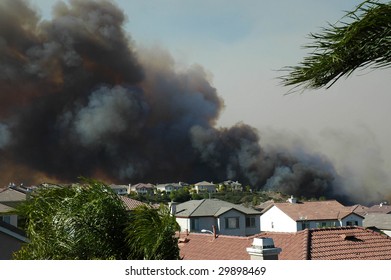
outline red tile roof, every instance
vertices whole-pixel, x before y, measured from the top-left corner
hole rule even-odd
[[[274,205],[281,210],[291,218],[296,221],[299,221],[304,219],[309,220],[335,220],[340,219],[352,213],[351,207],[347,207],[341,204],[335,200],[331,200],[327,201],[315,201],[292,203],[275,203]],[[358,215],[358,213],[354,213]]]
[[[191,233],[188,235],[183,234],[180,236],[182,241],[187,240],[187,242],[181,242],[179,244],[181,255],[185,260],[246,260],[251,259],[245,248],[250,248],[254,237],[268,237],[273,239],[275,247],[282,248],[282,252],[278,255],[280,260],[391,260],[391,238],[373,231],[360,227],[343,227],[335,228],[308,229],[294,233],[285,233],[267,232],[248,237],[228,236],[218,236],[215,240],[211,234],[203,234]]]
[[[138,206],[142,205],[146,205],[146,204],[140,201],[132,199],[128,197],[119,195],[120,198],[124,203],[128,210],[132,210]]]
[[[381,213],[390,214],[391,212],[391,205],[384,204],[380,204],[378,205],[374,205],[368,208],[367,211],[369,213]]]
[[[362,216],[365,216],[366,215],[368,211],[368,207],[358,204],[352,206],[350,206],[350,210],[353,212]]]
[[[355,228],[346,228],[341,228],[319,229],[310,230],[310,238],[309,251],[310,259],[317,260],[391,260],[391,238],[373,231],[359,227]]]
[[[268,237],[273,239],[275,247],[282,248],[282,252],[279,255],[279,259],[284,260],[306,260],[308,256],[307,248],[308,246],[308,231],[303,230],[298,232],[293,233],[279,232],[271,232],[258,234],[257,236],[262,237]]]
[[[181,257],[185,260],[249,260],[251,256],[247,253],[246,248],[251,246],[253,238],[236,236],[226,236],[221,235],[215,238],[211,234],[191,233],[187,235],[183,233],[180,236],[180,241],[179,245]],[[181,240],[186,240],[185,242],[181,242]]]

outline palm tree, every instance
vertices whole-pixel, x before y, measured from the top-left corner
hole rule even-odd
[[[285,86],[303,87],[303,89],[316,89],[324,87],[328,88],[334,84],[337,80],[344,76],[348,76],[354,71],[359,68],[371,67],[372,68],[382,68],[391,66],[391,2],[386,3],[380,3],[377,1],[364,1],[354,10],[348,13],[339,21],[335,24],[330,24],[319,33],[308,35],[313,41],[313,43],[304,47],[314,50],[309,56],[304,58],[302,62],[297,66],[283,68],[283,70],[290,72],[286,75],[281,77],[282,83]]]
[[[163,257],[167,254],[158,250],[175,251],[178,247],[172,238],[168,238],[166,247],[161,246],[151,255],[147,249],[141,253],[133,251],[134,249],[127,240],[133,234],[127,233],[130,223],[134,221],[139,212],[129,213],[120,199],[106,184],[95,180],[83,178],[81,183],[66,187],[57,185],[50,185],[33,192],[31,198],[17,208],[17,214],[26,218],[26,232],[30,242],[25,244],[21,249],[14,254],[14,259],[63,259],[67,260],[86,259],[127,259],[132,258],[141,259],[153,257]],[[175,228],[163,224],[171,217],[168,212],[169,218],[164,216],[166,213],[162,213],[160,224],[163,228],[155,227],[153,219],[139,226],[140,231],[133,233],[141,236],[138,240],[139,244],[132,244],[141,247],[146,243],[140,233],[153,227],[157,234],[168,236],[168,230],[172,229],[171,236],[175,234]],[[143,215],[152,215],[157,211],[145,207]]]
[[[146,205],[137,207],[131,214],[130,222],[126,228],[127,236],[127,243],[130,248],[132,253],[131,258],[138,259],[142,258],[147,260],[166,259],[176,260],[180,258],[178,245],[178,239],[174,233],[180,229],[175,217],[171,215],[169,209],[164,205],[162,204],[156,209]]]

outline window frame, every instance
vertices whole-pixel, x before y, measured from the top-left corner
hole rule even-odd
[[[237,216],[233,217],[225,217],[225,228],[228,229],[239,229],[240,227],[240,218]],[[231,225],[232,225],[230,221],[233,221],[234,218],[235,223],[235,227],[231,227]]]
[[[252,216],[246,216],[245,225],[246,228],[256,228],[256,217]]]

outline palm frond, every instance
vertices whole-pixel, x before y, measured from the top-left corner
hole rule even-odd
[[[293,91],[299,88],[306,89],[316,89],[324,87],[329,88],[343,76],[347,77],[353,73],[356,69],[369,67],[375,69],[389,67],[391,64],[391,3],[384,4],[377,1],[365,1],[358,6],[354,11],[349,12],[339,21],[335,24],[330,24],[319,33],[312,33],[308,36],[313,42],[303,47],[313,51],[297,66],[289,66],[281,69],[289,74],[280,77],[282,85],[287,86],[294,86]]]

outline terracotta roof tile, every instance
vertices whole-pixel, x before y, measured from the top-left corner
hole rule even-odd
[[[245,248],[251,247],[252,242],[252,238],[235,236],[219,236],[215,238],[210,234],[191,233],[186,236],[183,233],[181,237],[188,239],[189,242],[179,243],[181,257],[185,260],[249,260],[250,257]]]
[[[119,195],[120,199],[124,202],[125,205],[128,210],[132,210],[138,206],[142,205],[146,205],[146,204],[140,201],[132,199],[128,197]]]
[[[381,204],[377,205],[374,205],[368,208],[367,211],[369,213],[381,213],[390,214],[391,212],[391,205]]]
[[[181,234],[182,240],[188,239],[188,242],[179,243],[181,255],[185,260],[247,260],[251,257],[247,254],[246,248],[250,247],[254,237],[268,237],[273,239],[275,246],[283,250],[279,255],[279,260],[387,260],[391,260],[391,238],[385,235],[360,227],[342,227],[336,228],[308,229],[294,233],[265,232],[260,234],[248,237],[228,236],[218,236],[215,240],[211,234],[203,234],[191,233],[188,235]]]
[[[310,259],[327,260],[342,260],[346,259],[353,260],[378,260],[391,259],[391,238],[373,231],[359,227],[343,227],[339,228],[319,229],[309,230],[310,234]]]
[[[297,221],[305,219],[308,220],[330,220],[339,219],[351,213],[351,209],[341,204],[335,200],[330,200],[328,201],[312,201],[308,202],[288,203],[275,203],[274,205],[285,213],[294,220]]]

